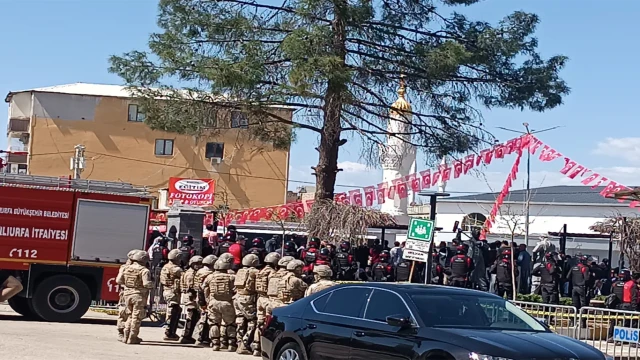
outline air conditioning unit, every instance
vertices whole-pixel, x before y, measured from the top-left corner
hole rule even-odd
[[[220,164],[222,160],[221,158],[214,157],[210,159],[212,167],[214,165],[218,165]]]

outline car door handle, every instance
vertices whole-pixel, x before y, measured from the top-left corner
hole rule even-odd
[[[307,329],[316,329],[317,327],[317,325],[313,324],[308,324],[307,327]]]
[[[357,337],[361,337],[365,336],[365,333],[361,331],[354,331],[354,335]]]

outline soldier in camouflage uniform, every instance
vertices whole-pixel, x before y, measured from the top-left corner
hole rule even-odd
[[[189,259],[188,263],[189,269],[183,272],[180,283],[182,292],[181,303],[187,312],[185,325],[180,343],[183,344],[193,344],[197,341],[193,338],[193,334],[196,324],[200,318],[200,313],[196,302],[197,298],[197,294],[195,282],[196,278],[196,273],[202,266],[203,257],[196,255]]]
[[[254,332],[256,325],[256,318],[257,314],[256,305],[257,298],[256,287],[256,277],[259,271],[256,267],[260,264],[259,256],[253,254],[247,254],[242,261],[243,268],[241,268],[235,276],[234,284],[236,291],[236,295],[234,298],[234,305],[236,317],[237,333],[237,340],[238,346],[237,353],[242,354],[250,354],[249,349],[254,336]]]
[[[305,265],[301,260],[293,260],[287,264],[287,273],[278,281],[278,292],[279,306],[273,306],[272,309],[276,307],[288,305],[299,299],[303,298],[308,287],[306,283],[301,278],[302,274],[302,270]]]
[[[125,302],[124,291],[125,289],[123,277],[123,273],[126,268],[133,263],[132,258],[135,253],[141,250],[131,250],[127,255],[127,259],[126,263],[120,266],[118,274],[116,278],[116,282],[119,286],[119,310],[117,322],[118,341],[125,342],[124,333],[125,325],[130,315],[127,310]]]
[[[268,285],[267,294],[269,297],[269,302],[267,308],[267,314],[269,317],[272,313],[272,309],[281,306],[280,301],[278,295],[278,285],[280,280],[284,275],[288,273],[286,269],[288,264],[295,259],[291,256],[283,256],[278,262],[278,269],[275,273],[270,276]]]
[[[208,319],[206,311],[207,311],[207,298],[204,293],[203,288],[203,283],[208,276],[213,273],[213,267],[218,258],[214,255],[207,255],[202,262],[203,267],[196,272],[195,279],[195,286],[198,296],[198,304],[201,310],[201,317],[197,324],[198,337],[197,342],[202,345],[206,345],[210,344]]]
[[[214,273],[208,276],[204,284],[204,291],[208,298],[208,313],[210,329],[210,336],[212,343],[212,348],[215,352],[221,349],[227,349],[230,351],[236,351],[236,337],[235,310],[233,305],[234,285],[235,279],[233,275],[226,272],[232,267],[232,260],[218,259],[214,265]]]
[[[139,344],[142,340],[138,337],[141,323],[146,314],[145,309],[150,290],[154,287],[151,279],[150,272],[146,267],[149,260],[148,254],[143,251],[137,251],[132,257],[133,263],[125,268],[123,271],[122,279],[125,287],[125,303],[128,311],[131,315],[125,326],[124,335],[126,344]]]
[[[163,266],[160,276],[160,281],[164,288],[163,295],[164,299],[167,304],[167,313],[166,315],[168,326],[165,332],[164,340],[176,341],[180,339],[176,333],[178,328],[181,313],[180,300],[181,291],[180,290],[180,283],[183,272],[180,266],[181,257],[181,253],[179,249],[174,249],[169,252],[168,257],[169,262]]]
[[[267,310],[269,303],[269,298],[267,294],[268,287],[271,276],[276,273],[276,269],[281,258],[280,254],[276,252],[271,252],[265,256],[264,260],[265,264],[264,268],[260,270],[256,277],[256,291],[258,295],[257,304],[257,330],[252,345],[254,356],[261,356],[260,339],[261,341],[262,332],[266,316],[268,315]]]
[[[309,296],[313,294],[336,285],[336,283],[331,280],[332,275],[332,271],[330,267],[326,265],[316,265],[313,270],[316,282],[310,285],[307,290],[304,296]]]

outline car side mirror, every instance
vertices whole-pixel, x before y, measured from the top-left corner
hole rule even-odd
[[[402,317],[398,315],[393,315],[391,316],[387,316],[386,319],[387,324],[394,327],[399,327],[403,329],[408,328],[412,326],[412,324],[409,318]]]

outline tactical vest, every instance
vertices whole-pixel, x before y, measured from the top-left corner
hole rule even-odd
[[[348,253],[342,252],[335,254],[336,263],[337,261],[338,266],[342,269],[350,267],[351,264],[349,262],[349,257]]]
[[[407,261],[402,261],[397,265],[396,270],[396,281],[407,281],[409,280],[410,272],[410,263]]]
[[[451,273],[453,278],[466,278],[468,274],[469,270],[467,259],[469,258],[466,255],[460,254],[454,256],[451,260]]]
[[[195,288],[195,270],[190,268],[183,273],[181,279],[181,286],[182,292],[186,293],[189,289],[190,290]]]
[[[316,283],[311,285],[310,288],[309,295],[322,291],[331,287],[337,284],[332,281],[323,279]]]
[[[632,290],[636,289],[637,284],[632,280],[628,280],[630,281],[625,282],[623,287],[624,289],[622,298],[621,298],[623,303],[628,303],[626,304],[632,303]]]
[[[281,271],[279,270],[272,274],[269,278],[268,286],[267,291],[267,295],[271,298],[277,298],[278,294],[278,287],[280,279],[287,273],[285,271]]]
[[[614,286],[612,291],[621,302],[623,300],[624,288],[625,282],[621,280],[618,280]]]
[[[387,269],[387,265],[383,263],[377,262],[379,263],[376,263],[373,269],[373,276],[375,281],[385,281],[388,274]]]
[[[210,284],[210,288],[211,294],[216,300],[220,300],[224,301],[232,299],[233,294],[233,290],[231,284],[231,275],[224,273],[215,273],[212,278]]]
[[[184,269],[184,267],[188,266],[189,261],[191,253],[191,247],[185,245],[181,247],[180,248],[181,265]]]
[[[133,266],[127,266],[123,272],[124,286],[128,289],[133,290],[143,288],[142,280],[140,274],[140,268]]]
[[[243,268],[238,271],[235,277],[234,285],[239,295],[250,295],[255,294],[256,278],[255,273],[255,269],[251,268]]]
[[[155,268],[161,264],[163,260],[163,247],[161,246],[155,246],[152,251],[152,261],[151,266]]]
[[[512,269],[510,258],[510,254],[501,257],[496,268],[496,279],[500,282],[510,282],[512,279]]]
[[[163,286],[167,289],[173,289],[176,281],[178,278],[174,272],[178,266],[172,263],[168,263],[163,266],[160,276],[160,281]]]
[[[308,264],[310,264],[315,263],[315,262],[317,258],[317,249],[313,248],[309,249],[305,252],[305,254],[304,261]]]
[[[292,295],[291,287],[289,284],[289,278],[296,275],[292,273],[287,273],[279,279],[277,287],[277,298],[281,301],[286,304],[293,302]]]
[[[204,267],[197,271],[195,276],[194,285],[195,289],[199,291],[202,290],[202,285],[205,278],[213,272],[209,269],[210,268]]]
[[[277,272],[272,268],[267,266],[258,272],[256,276],[256,283],[255,285],[257,293],[262,296],[266,296],[268,290],[269,284],[269,280],[270,276]]]

